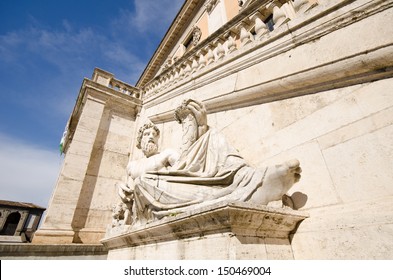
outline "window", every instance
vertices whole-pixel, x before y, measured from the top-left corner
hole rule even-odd
[[[192,45],[193,41],[193,34],[191,34],[184,43],[185,44],[183,44],[185,48],[185,52],[192,48],[193,44]]]
[[[8,216],[3,228],[0,233],[0,235],[14,235],[18,224],[20,220],[21,216],[19,212],[15,212],[13,213],[12,213]]]
[[[26,225],[26,229],[32,229],[37,216],[38,215],[30,214],[28,217],[28,219]]]

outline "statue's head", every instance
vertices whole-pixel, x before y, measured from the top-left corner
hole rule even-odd
[[[136,147],[142,150],[146,157],[149,157],[157,153],[158,149],[158,140],[160,135],[160,131],[157,126],[150,122],[145,124],[140,128],[138,132],[137,143]]]
[[[180,106],[176,108],[175,113],[175,118],[178,122],[182,124],[183,135],[182,138],[182,145],[181,149],[183,153],[188,150],[188,148],[208,130],[207,121],[207,115],[205,107],[202,103],[192,99],[184,100]]]

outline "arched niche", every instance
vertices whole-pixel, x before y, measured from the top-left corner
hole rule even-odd
[[[10,214],[9,214],[6,220],[3,228],[0,233],[0,235],[11,235],[11,236],[15,234],[17,227],[21,217],[21,214],[18,212],[14,212]]]

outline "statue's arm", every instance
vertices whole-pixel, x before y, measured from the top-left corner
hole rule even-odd
[[[118,194],[123,202],[125,203],[129,203],[130,202],[133,200],[133,185],[131,188],[130,185],[127,183],[120,182],[115,185],[118,187]]]
[[[177,162],[180,157],[180,154],[176,151],[172,149],[167,149],[162,152],[162,153],[164,157],[163,158],[164,162],[164,166],[172,166]]]
[[[120,182],[116,184],[118,188],[118,193],[121,199],[124,203],[128,203],[132,201],[133,199],[133,193],[135,188],[135,184],[134,180],[131,175],[131,170],[133,166],[133,165],[132,161],[127,167],[127,175],[126,182]]]

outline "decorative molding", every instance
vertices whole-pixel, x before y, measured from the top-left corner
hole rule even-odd
[[[231,109],[273,101],[289,97],[302,95],[340,87],[353,85],[357,82],[366,82],[382,78],[388,78],[393,76],[392,55],[393,51],[392,46],[388,45],[375,50],[368,50],[364,53],[355,53],[353,57],[347,57],[325,64],[304,69],[301,73],[295,73],[279,76],[271,80],[258,84],[251,85],[247,88],[234,88],[229,92],[223,92],[209,100],[205,100],[209,113],[221,110],[226,106]],[[387,2],[381,1],[369,3],[360,7],[351,7],[351,12],[346,12],[330,20],[302,30],[306,25],[298,18],[295,25],[281,27],[279,32],[273,33],[269,38],[262,42],[258,41],[252,42],[247,49],[242,52],[235,50],[232,54],[224,56],[222,64],[213,63],[195,73],[191,77],[181,82],[175,87],[169,87],[161,93],[144,100],[145,107],[148,108],[164,102],[175,97],[197,89],[225,78],[268,59],[286,52],[298,46],[315,40],[329,33],[354,23],[354,19],[347,14],[356,12],[359,16],[355,21],[359,21],[370,15],[384,10],[393,6],[393,0]],[[316,10],[316,14],[309,13],[305,20],[310,24],[314,23],[321,17],[325,16],[326,6]],[[335,6],[340,4],[334,3],[329,8],[330,12],[335,12]],[[161,113],[156,111],[154,117],[156,119],[161,119]],[[310,81],[306,87],[303,83],[304,80]],[[268,45],[272,45],[275,47],[263,48]],[[279,40],[279,44],[274,45],[274,42]],[[254,56],[248,56],[252,51]],[[325,73],[335,73],[329,76]],[[230,65],[230,67],[223,67],[223,65]],[[289,26],[291,33],[287,32]],[[295,38],[292,34],[298,34]]]
[[[64,153],[66,153],[70,144],[71,144],[74,134],[85,104],[88,98],[95,101],[103,104],[110,103],[116,103],[116,108],[120,110],[130,108],[134,111],[134,118],[138,114],[141,108],[142,104],[141,97],[141,93],[139,94],[139,98],[134,97],[128,94],[123,93],[110,87],[104,85],[92,80],[85,78],[83,82],[76,102],[68,123],[66,140],[64,143]]]
[[[166,58],[169,53],[171,49],[170,48],[174,42],[174,41],[178,39],[178,35],[187,23],[190,14],[194,12],[195,8],[199,7],[201,4],[200,0],[188,0],[184,2],[177,16],[173,21],[166,34],[150,60],[136,84],[136,87],[142,87],[146,85],[149,81],[153,79],[154,75],[160,70],[161,64]]]
[[[139,245],[154,244],[204,235],[205,236],[217,233],[229,232],[235,235],[244,236],[269,238],[288,239],[290,234],[294,234],[299,223],[310,216],[306,213],[301,211],[274,208],[263,206],[250,205],[246,203],[237,202],[233,203],[224,202],[216,205],[201,208],[197,208],[191,213],[183,213],[166,219],[153,222],[139,228],[132,228],[125,226],[113,233],[107,231],[107,237],[100,241],[110,250]]]
[[[206,10],[209,14],[212,12],[212,11],[217,5],[220,0],[210,0],[205,4]]]
[[[192,33],[192,42],[193,46],[195,46],[199,43],[202,33],[201,29],[197,26],[194,26]]]
[[[357,54],[352,57],[303,71],[303,72],[277,78],[268,82],[256,85],[246,88],[232,91],[206,100],[202,100],[206,105],[208,113],[213,113],[229,109],[235,109],[279,100],[333,89],[363,83],[370,82],[379,79],[389,78],[393,77],[393,44],[376,50],[361,54]],[[172,112],[162,112],[148,117],[155,123],[170,122],[174,118],[170,118]],[[166,101],[162,99],[158,99],[157,101],[147,105],[149,107]],[[308,85],[303,85],[305,80],[309,81]],[[180,95],[184,91],[176,92],[176,95]],[[190,87],[186,91],[191,91],[194,89]],[[327,73],[335,73],[331,76]]]

